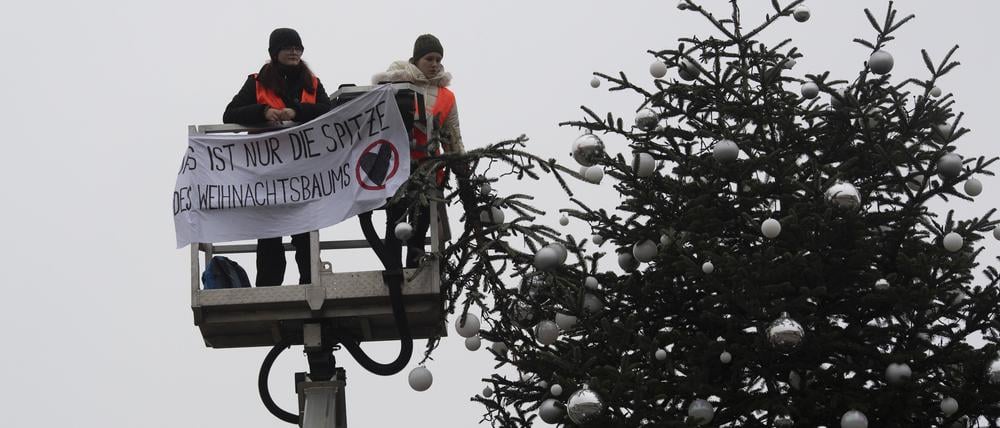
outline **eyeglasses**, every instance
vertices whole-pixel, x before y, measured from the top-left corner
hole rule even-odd
[[[304,51],[304,47],[300,46],[289,46],[281,48],[282,51],[291,51],[300,52],[300,53]]]

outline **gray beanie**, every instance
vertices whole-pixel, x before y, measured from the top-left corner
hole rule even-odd
[[[418,37],[414,44],[413,55],[410,61],[414,63],[427,54],[433,52],[437,52],[443,56],[443,48],[438,38],[430,34],[423,34]]]

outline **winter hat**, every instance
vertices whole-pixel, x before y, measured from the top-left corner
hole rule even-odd
[[[288,28],[277,28],[270,34],[269,43],[269,47],[268,51],[272,57],[276,57],[277,54],[281,49],[289,47],[303,47],[300,36],[294,29]]]
[[[417,38],[414,44],[413,55],[410,61],[414,63],[425,55],[432,52],[437,52],[443,56],[443,48],[438,38],[430,34],[423,34]]]

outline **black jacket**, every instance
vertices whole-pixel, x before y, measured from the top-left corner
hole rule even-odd
[[[263,104],[258,104],[256,96],[256,79],[249,75],[242,87],[227,106],[223,116],[223,122],[247,125],[259,124],[265,122],[264,113],[267,106]],[[281,97],[288,108],[293,109],[296,113],[294,121],[301,123],[307,122],[329,111],[332,107],[330,100],[321,82],[317,78],[316,99],[316,104],[301,104],[300,99],[305,82],[296,74],[291,76],[292,80],[286,80],[288,88]]]

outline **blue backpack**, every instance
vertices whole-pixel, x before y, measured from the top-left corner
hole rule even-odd
[[[206,290],[214,289],[237,288],[243,288],[250,287],[250,281],[247,274],[243,268],[235,262],[228,258],[221,256],[214,256],[207,265],[205,270],[202,275],[202,281]]]

